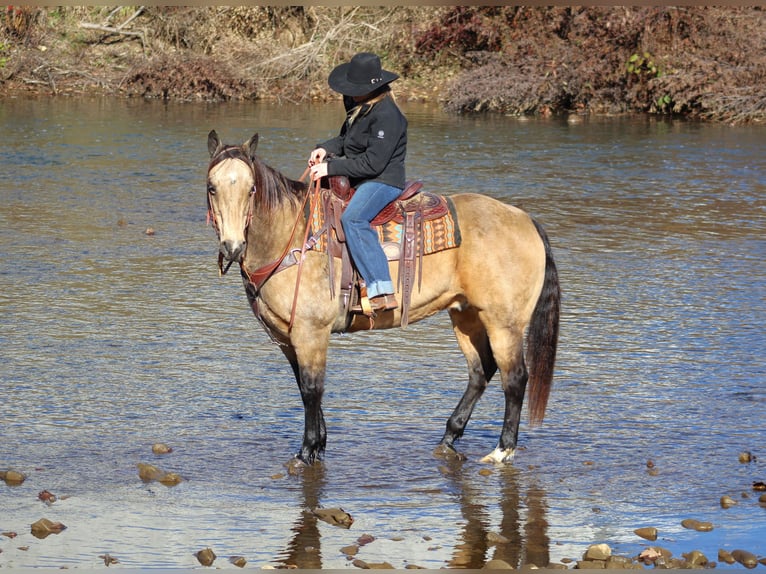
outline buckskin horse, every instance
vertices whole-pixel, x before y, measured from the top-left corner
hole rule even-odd
[[[436,456],[463,458],[453,443],[462,436],[474,407],[498,369],[505,400],[503,425],[497,445],[482,461],[496,463],[511,462],[516,448],[523,401],[528,386],[528,412],[531,426],[542,423],[551,389],[558,339],[561,291],[549,240],[542,227],[524,211],[479,193],[460,193],[450,197],[460,229],[460,245],[423,256],[420,265],[420,284],[412,291],[407,320],[412,323],[447,309],[459,345],[467,360],[469,377],[466,390],[447,422],[443,437],[433,452]],[[258,320],[289,361],[303,400],[305,420],[302,447],[289,464],[300,466],[321,460],[326,444],[326,430],[322,407],[328,346],[332,333],[397,327],[402,325],[402,308],[379,312],[372,322],[367,315],[350,316],[339,310],[338,291],[342,266],[328,264],[328,255],[306,248],[310,186],[302,181],[292,180],[265,163],[256,153],[258,133],[241,145],[223,144],[214,129],[208,135],[208,149],[211,158],[207,173],[208,214],[219,239],[219,268],[222,274],[235,262],[239,264],[249,302]],[[390,262],[392,277],[397,277],[398,262]],[[292,256],[294,264],[284,264]]]

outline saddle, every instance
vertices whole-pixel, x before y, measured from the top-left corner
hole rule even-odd
[[[417,272],[419,287],[422,280],[422,259],[424,252],[423,225],[425,221],[441,218],[448,214],[450,208],[444,198],[422,190],[422,181],[407,182],[400,196],[388,204],[371,222],[374,227],[383,226],[392,222],[401,224],[402,230],[400,243],[384,242],[383,247],[388,259],[400,261],[397,282],[401,296],[401,327],[407,326],[412,290]],[[369,309],[369,303],[366,299],[366,285],[354,266],[348,250],[341,222],[341,215],[356,191],[345,176],[331,176],[323,178],[321,198],[324,217],[324,228],[321,232],[326,232],[331,283],[330,287],[333,297],[334,258],[341,258],[341,293],[340,302],[342,315],[350,320],[353,308],[360,305],[362,309]],[[371,313],[362,311],[367,315]]]

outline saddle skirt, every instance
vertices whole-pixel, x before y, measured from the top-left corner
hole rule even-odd
[[[439,251],[459,247],[461,240],[459,226],[452,200],[448,197],[422,191],[422,183],[414,182],[407,185],[400,196],[389,204],[373,219],[372,223],[388,260],[400,262],[397,283],[401,297],[401,326],[406,327],[414,280],[417,272],[419,286],[422,275],[422,257]],[[348,318],[351,307],[357,304],[366,290],[357,271],[353,267],[346,245],[340,217],[355,190],[349,186],[347,178],[335,176],[328,178],[329,188],[323,186],[318,200],[306,216],[311,215],[309,244],[314,251],[327,252],[331,271],[334,265],[333,259],[340,258],[342,267],[341,292],[341,314]]]
[[[448,197],[421,190],[422,182],[408,183],[400,197],[390,203],[373,219],[372,224],[389,261],[399,260],[405,239],[405,221],[408,216],[416,219],[420,228],[423,256],[443,250],[458,247],[461,241],[459,227],[452,200]],[[339,195],[335,183],[332,189],[323,188],[321,198],[312,215],[310,235],[314,240],[314,250],[331,253],[335,257],[341,257],[341,243],[345,242],[339,218],[354,193]],[[328,212],[332,221],[327,222]]]

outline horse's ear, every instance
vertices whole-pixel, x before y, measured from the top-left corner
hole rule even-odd
[[[212,157],[217,153],[222,146],[216,130],[211,130],[208,135],[208,141],[207,143],[209,152]]]
[[[244,147],[247,151],[250,157],[254,157],[258,143],[259,139],[259,134],[255,133],[250,139],[245,142]]]

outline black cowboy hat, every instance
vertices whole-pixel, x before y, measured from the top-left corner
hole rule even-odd
[[[355,55],[350,62],[339,65],[330,73],[328,80],[330,87],[335,91],[346,96],[361,96],[370,93],[399,78],[398,74],[382,69],[379,57],[373,53],[363,52]]]

